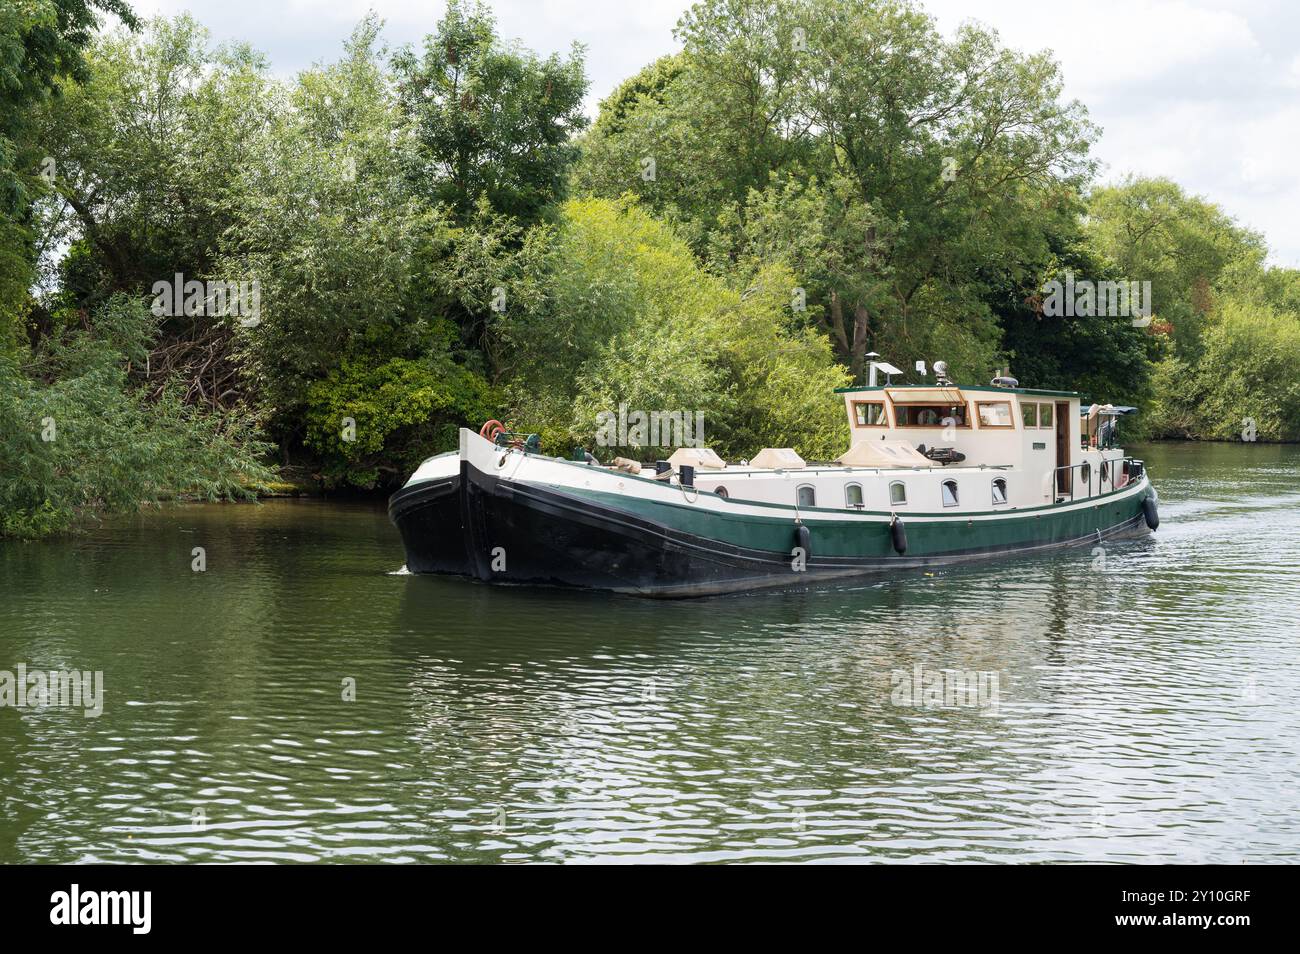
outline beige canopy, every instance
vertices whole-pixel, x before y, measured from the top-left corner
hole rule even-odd
[[[684,465],[708,469],[724,469],[727,464],[710,448],[678,448],[667,460],[674,469]]]
[[[848,451],[834,462],[846,466],[881,468],[907,468],[932,466],[932,462],[904,440],[864,440],[854,443]]]
[[[763,448],[750,462],[751,466],[764,469],[804,469],[807,463],[792,448]]]

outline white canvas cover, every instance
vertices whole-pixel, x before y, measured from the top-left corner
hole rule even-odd
[[[749,462],[752,467],[767,469],[803,469],[807,463],[792,448],[764,448]]]
[[[853,444],[851,448],[835,462],[840,465],[859,467],[888,468],[909,468],[921,466],[932,466],[932,462],[905,440],[878,440],[864,439]]]
[[[708,469],[725,469],[726,464],[714,451],[708,448],[678,448],[667,460],[674,469],[684,465]]]

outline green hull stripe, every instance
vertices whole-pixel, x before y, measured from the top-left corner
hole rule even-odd
[[[1127,523],[1142,514],[1143,492],[1118,499],[1097,498],[1096,504],[1062,512],[1046,508],[997,519],[928,521],[899,515],[905,522],[908,541],[907,556],[937,556],[951,553],[1032,546],[1072,541]],[[561,492],[589,499],[609,508],[624,511],[678,531],[743,547],[787,554],[795,544],[793,510],[787,518],[730,514],[582,488],[564,487]],[[884,557],[893,553],[889,524],[884,521],[818,521],[806,523],[812,535],[810,549],[815,556]]]

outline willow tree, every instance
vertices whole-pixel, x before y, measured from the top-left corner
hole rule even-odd
[[[242,200],[241,179],[275,106],[265,59],[246,44],[214,45],[206,29],[187,16],[154,19],[140,32],[117,31],[100,34],[85,55],[91,73],[84,82],[71,83],[34,117],[40,143],[56,162],[49,198],[41,207],[50,246],[69,248],[58,267],[58,293],[48,298],[50,333],[99,313],[103,303],[117,292],[152,301],[159,283],[227,281],[236,276],[221,273],[222,248]],[[186,400],[222,408],[234,406],[242,392],[232,353],[230,328],[205,308],[166,308],[148,359],[132,372],[148,378],[154,394],[176,373],[184,377]]]

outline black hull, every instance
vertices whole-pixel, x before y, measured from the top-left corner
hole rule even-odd
[[[389,513],[404,542],[407,569],[412,573],[457,575],[487,582],[570,586],[669,598],[711,595],[762,588],[788,587],[921,567],[947,565],[1014,553],[1025,553],[1071,545],[1094,545],[1100,539],[1146,533],[1141,516],[1073,540],[1056,540],[1041,546],[990,548],[923,557],[843,558],[823,562],[813,553],[804,571],[794,572],[788,554],[749,549],[668,528],[638,516],[528,484],[504,481],[477,471],[462,460],[459,474],[402,488],[390,498]]]

